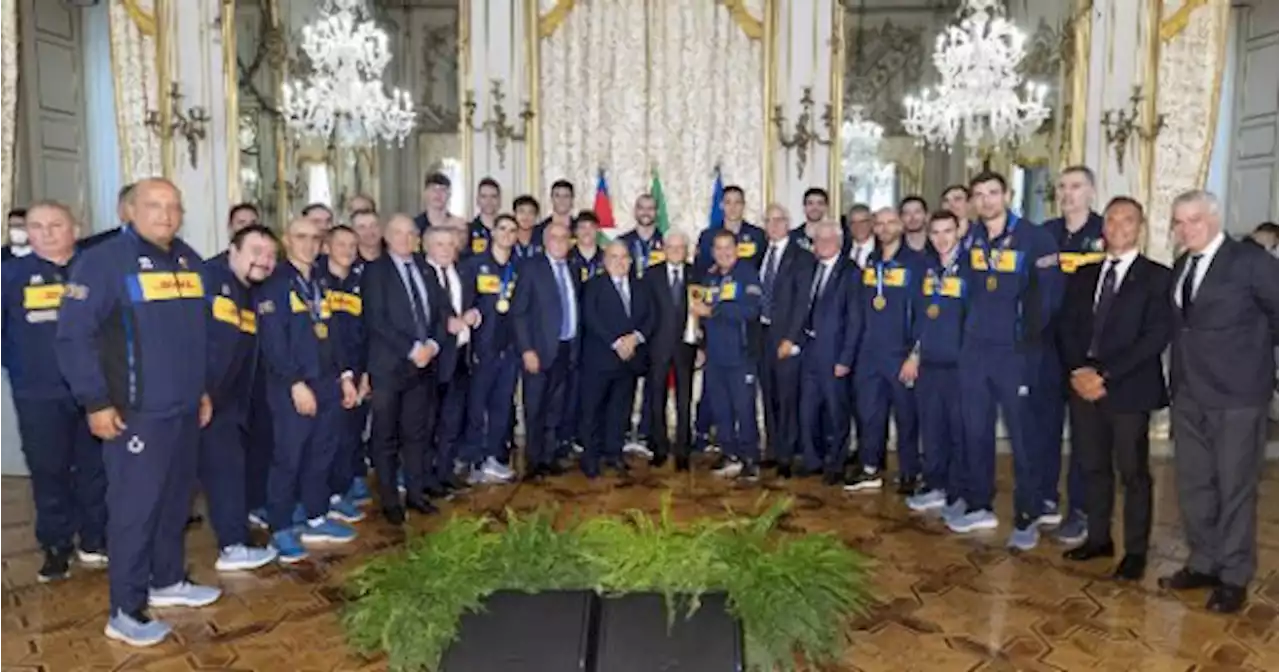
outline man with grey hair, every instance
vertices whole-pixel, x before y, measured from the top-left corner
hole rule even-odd
[[[665,260],[651,267],[641,282],[647,286],[656,317],[653,334],[649,342],[650,361],[644,388],[650,412],[649,427],[644,431],[649,435],[653,466],[662,466],[670,453],[674,454],[676,471],[688,471],[691,440],[691,418],[693,379],[697,348],[696,326],[692,325],[688,313],[689,291],[693,266],[688,262],[690,239],[682,230],[670,230],[665,237]],[[674,441],[669,437],[666,410],[669,393],[667,383],[669,377],[674,377],[676,416]]]
[[[1269,404],[1276,384],[1275,344],[1277,339],[1277,260],[1259,248],[1233,240],[1223,233],[1219,202],[1212,193],[1196,190],[1178,195],[1172,206],[1173,232],[1185,251],[1175,262],[1172,298],[1175,316],[1171,365],[1172,421],[1178,494],[1189,551],[1186,566],[1158,582],[1166,590],[1213,589],[1206,608],[1221,613],[1237,613],[1244,605],[1248,584],[1256,572],[1256,505],[1260,464],[1264,457]]]

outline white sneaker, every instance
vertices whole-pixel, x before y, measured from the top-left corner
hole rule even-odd
[[[77,550],[77,557],[80,564],[91,567],[107,567],[109,560],[105,552],[89,552],[82,550]]]
[[[197,585],[188,581],[183,581],[164,588],[151,588],[149,592],[148,603],[150,607],[202,607],[211,604],[219,599],[221,595],[221,588]]]
[[[254,547],[238,544],[223,548],[215,564],[215,570],[225,572],[254,570],[272,562],[277,558],[277,550],[271,547]]]
[[[481,465],[480,470],[488,477],[495,479],[499,482],[508,482],[515,478],[515,472],[492,456],[487,458]]]
[[[652,451],[644,444],[639,442],[629,442],[624,445],[623,450],[624,454],[628,454],[641,456],[646,459],[652,459],[653,455]]]
[[[741,461],[732,459],[727,459],[722,467],[712,471],[713,475],[720,478],[737,478],[743,469],[743,465]]]

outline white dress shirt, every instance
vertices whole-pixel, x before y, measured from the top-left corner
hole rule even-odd
[[[1201,253],[1197,266],[1195,275],[1192,279],[1192,294],[1193,300],[1198,292],[1201,283],[1217,252],[1225,241],[1225,233],[1219,232],[1209,243]],[[1174,287],[1174,302],[1180,309],[1182,305],[1182,286],[1187,280],[1187,272],[1190,268],[1192,254],[1188,253],[1188,257],[1178,281]]]
[[[874,250],[875,242],[874,237],[869,237],[867,240],[860,243],[856,241],[852,241],[849,257],[852,260],[861,268],[866,266],[869,257]]]
[[[1103,286],[1109,265],[1115,270],[1115,280],[1114,291],[1118,293],[1127,272],[1132,266],[1138,255],[1138,250],[1134,249],[1115,257],[1108,257],[1103,263],[1102,269],[1095,287],[1094,302],[1095,308],[1101,296]]]
[[[441,286],[449,291],[451,305],[455,314],[460,318],[465,311],[462,302],[462,288],[461,279],[456,269],[456,265],[451,265],[447,267],[443,267],[431,261],[427,260],[435,272],[437,277],[441,282]],[[468,345],[470,338],[470,326],[464,328],[456,335],[458,347]],[[448,280],[447,285],[443,281],[444,277]]]

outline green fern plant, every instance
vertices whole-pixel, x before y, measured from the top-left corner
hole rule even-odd
[[[868,598],[865,585],[869,562],[832,535],[785,535],[777,527],[792,505],[790,499],[758,500],[754,516],[728,511],[726,517],[679,525],[672,518],[670,495],[665,495],[657,518],[639,511],[569,523],[557,530],[554,510],[542,510],[526,517],[508,510],[503,521],[455,516],[436,532],[410,541],[404,552],[375,559],[349,576],[350,603],[342,618],[352,647],[362,652],[385,651],[392,671],[434,670],[457,632],[460,616],[482,608],[484,598],[498,590],[540,591],[590,588],[605,595],[658,591],[667,598],[669,623],[698,609],[700,596],[708,592],[727,591],[731,613],[743,623],[748,667],[753,670],[795,670],[798,660],[816,664],[832,660],[848,645],[848,621],[863,610]]]

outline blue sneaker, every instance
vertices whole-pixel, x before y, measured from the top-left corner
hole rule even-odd
[[[1046,500],[1042,511],[1035,521],[1036,525],[1056,526],[1062,523],[1063,518],[1056,501]]]
[[[1067,545],[1077,545],[1082,543],[1086,540],[1088,533],[1086,516],[1082,511],[1072,510],[1055,532],[1055,536],[1058,542]]]
[[[1038,526],[1033,522],[1031,522],[1020,528],[1015,528],[1008,541],[1007,545],[1011,548],[1023,551],[1030,551],[1034,549],[1038,543],[1039,537]]]
[[[236,544],[222,549],[215,564],[215,569],[222,572],[255,570],[268,564],[277,558],[277,551],[271,547],[253,547],[242,544]]]
[[[344,543],[354,540],[357,535],[356,531],[347,524],[325,518],[321,518],[309,522],[303,526],[301,533],[301,541],[307,543]]]
[[[297,529],[292,528],[279,531],[272,534],[271,540],[272,546],[277,550],[277,560],[284,564],[291,564],[303,561],[308,557],[308,553],[301,543]]]
[[[305,510],[302,503],[296,503],[291,519],[292,525],[302,525],[306,523],[307,517]]]
[[[356,476],[353,480],[346,494],[346,498],[359,505],[364,505],[372,502],[372,495],[364,478]]]
[[[949,523],[953,520],[962,516],[967,512],[967,506],[963,498],[957,498],[957,500],[945,506],[942,510],[943,521]]]
[[[906,505],[912,510],[918,512],[922,512],[944,508],[946,505],[946,493],[940,490],[930,490],[906,498]]]
[[[332,519],[348,523],[354,523],[363,520],[365,516],[364,512],[352,502],[338,495],[333,495],[330,499],[330,504],[327,516]]]
[[[956,533],[967,533],[984,530],[995,530],[998,526],[998,520],[994,513],[988,510],[978,510],[965,513],[946,522],[949,528]]]
[[[249,512],[248,517],[250,526],[259,529],[269,529],[268,516],[265,508],[257,508]]]
[[[198,585],[185,580],[166,587],[149,589],[148,605],[152,607],[201,607],[209,605],[218,600],[222,592],[220,588]]]
[[[172,632],[172,628],[164,622],[150,619],[144,615],[133,616],[121,611],[116,611],[109,619],[104,630],[105,637],[137,647],[149,647],[160,643]]]

